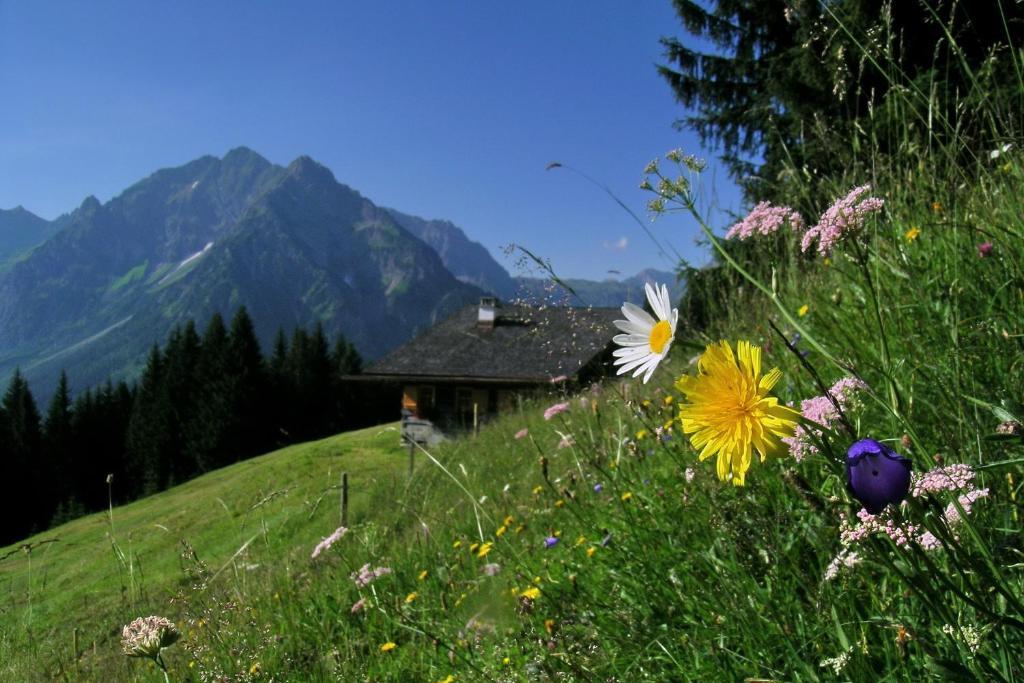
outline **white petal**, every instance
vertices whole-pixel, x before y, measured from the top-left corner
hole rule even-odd
[[[662,317],[660,309],[660,303],[656,292],[649,282],[644,284],[645,292],[647,300],[656,318],[660,319]]]
[[[630,347],[624,347],[613,350],[613,357],[623,357],[641,355],[646,355],[650,352],[648,348],[637,346]]]
[[[642,367],[645,363],[649,361],[649,357],[639,357],[641,358],[632,359],[627,362],[623,364],[622,369],[619,370],[620,374],[634,369],[635,368]]]
[[[617,328],[623,332],[630,334],[642,334],[649,337],[650,329],[644,326],[630,321],[617,320],[613,322]]]
[[[644,374],[643,383],[645,384],[649,381],[654,371],[657,367],[661,359],[657,359],[659,360],[650,364],[645,375]]]
[[[657,322],[643,309],[630,302],[625,302],[621,309],[624,315],[631,321],[641,325],[645,325],[647,330],[650,330]]]
[[[649,344],[650,339],[649,335],[636,335],[632,334],[628,335],[621,334],[613,337],[613,342],[623,346],[637,346]]]

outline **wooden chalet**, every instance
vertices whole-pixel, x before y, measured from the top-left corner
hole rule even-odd
[[[366,368],[358,379],[363,382],[377,382],[400,389],[404,439],[432,442],[448,434],[471,429],[494,415],[514,406],[518,395],[564,382],[585,383],[607,373],[611,359],[612,337],[618,332],[612,322],[622,315],[617,309],[595,308],[537,307],[519,304],[502,305],[494,298],[484,297],[478,305],[467,306]]]

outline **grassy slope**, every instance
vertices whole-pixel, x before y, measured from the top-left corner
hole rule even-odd
[[[381,426],[293,446],[213,472],[149,498],[113,509],[114,539],[130,564],[122,565],[111,542],[109,514],[95,513],[26,540],[29,544],[57,538],[27,553],[14,546],[0,550],[0,583],[0,680],[13,680],[27,674],[34,664],[53,672],[55,654],[69,667],[73,628],[79,627],[81,648],[90,659],[94,640],[99,661],[87,664],[95,670],[111,666],[123,671],[125,663],[116,652],[119,626],[140,614],[167,612],[167,600],[179,587],[182,575],[180,539],[187,540],[214,571],[225,568],[225,576],[251,569],[267,560],[284,563],[305,554],[338,524],[338,479],[343,470],[350,473],[350,510],[353,520],[367,515],[372,489],[402,484],[406,465],[393,427]]]

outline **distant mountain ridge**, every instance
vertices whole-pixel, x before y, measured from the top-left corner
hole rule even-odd
[[[32,213],[20,206],[7,210],[0,209],[0,269],[4,268],[5,262],[20,256],[46,241],[60,230],[63,225],[60,219],[56,221],[48,221]]]
[[[151,344],[163,342],[171,327],[192,317],[202,326],[215,311],[227,316],[240,305],[247,305],[262,343],[268,346],[277,329],[323,321],[328,334],[343,333],[369,359],[377,356],[482,294],[480,289],[459,281],[446,270],[437,253],[399,226],[388,213],[335,179],[328,169],[303,156],[285,168],[272,164],[250,150],[239,147],[220,159],[206,156],[177,168],[159,170],[103,205],[92,196],[69,216],[64,229],[0,276],[0,376],[20,365],[34,387],[52,387],[61,368],[69,368],[73,387],[93,386],[109,377],[132,376]]]

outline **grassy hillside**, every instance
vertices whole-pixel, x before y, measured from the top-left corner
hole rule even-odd
[[[30,550],[17,546],[0,549],[0,589],[3,599],[0,609],[0,680],[50,679],[54,674],[70,675],[76,668],[73,652],[74,630],[78,628],[79,669],[88,681],[102,672],[126,681],[142,669],[119,654],[120,626],[139,615],[167,612],[169,599],[186,584],[182,557],[185,541],[216,577],[209,581],[212,589],[243,585],[275,569],[308,557],[308,550],[339,523],[339,487],[341,471],[350,473],[350,513],[353,520],[367,517],[374,497],[381,489],[401,491],[407,467],[394,426],[382,426],[294,446],[228,467],[146,499],[73,521],[27,540]]]

